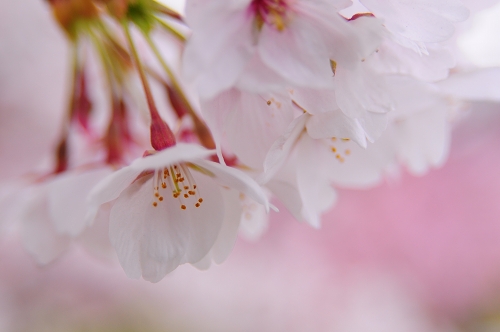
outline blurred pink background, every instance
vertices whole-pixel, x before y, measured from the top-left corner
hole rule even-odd
[[[50,266],[40,269],[24,251],[15,232],[6,232],[0,244],[0,331],[343,331],[500,331],[500,143],[500,106],[492,104],[472,104],[470,114],[456,125],[449,159],[444,167],[419,178],[405,174],[371,190],[340,190],[336,207],[325,216],[322,229],[318,231],[297,222],[286,212],[273,213],[269,231],[256,243],[239,240],[232,254],[224,264],[203,272],[185,265],[157,284],[128,279],[118,264],[96,260],[77,247]],[[59,124],[65,93],[66,50],[63,36],[51,22],[48,10],[42,1],[28,0],[22,8],[14,2],[1,1],[0,22],[0,180],[5,182],[31,170],[52,148]]]

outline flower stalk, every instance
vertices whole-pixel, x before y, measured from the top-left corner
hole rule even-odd
[[[187,113],[192,119],[195,130],[194,130],[198,138],[203,146],[209,149],[215,149],[215,144],[209,129],[192,108],[186,96],[183,92],[183,90],[174,74],[162,56],[157,47],[148,34],[144,34],[145,38],[160,64],[170,80],[171,84],[167,89],[168,95],[172,105],[178,114],[182,114]]]
[[[150,137],[152,146],[155,150],[159,151],[172,146],[176,144],[175,136],[167,124],[163,120],[159,114],[152,94],[151,89],[134,43],[130,31],[127,21],[123,21],[122,24],[132,56],[135,62],[144,90],[151,118],[150,133]]]

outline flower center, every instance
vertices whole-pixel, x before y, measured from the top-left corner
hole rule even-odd
[[[199,196],[199,190],[187,166],[183,164],[177,164],[161,169],[155,170],[153,178],[153,192],[154,196],[152,206],[156,207],[164,201],[164,195],[172,195],[173,198],[178,199],[181,210],[186,210],[189,204],[193,204],[196,208],[200,207],[203,202],[203,198]]]
[[[289,12],[288,7],[287,0],[255,0],[251,3],[251,7],[255,14],[255,23],[259,32],[262,28],[263,24],[265,23],[273,27],[279,31],[283,31],[285,28],[289,20]]]

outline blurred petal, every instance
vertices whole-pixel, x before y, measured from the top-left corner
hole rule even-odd
[[[46,193],[44,188],[36,188],[32,194],[33,196],[28,199],[20,219],[22,223],[22,238],[24,246],[30,255],[34,258],[37,263],[42,265],[50,263],[68,249],[71,240],[69,236],[58,234],[54,228],[49,213]]]
[[[86,204],[86,196],[99,181],[111,173],[111,169],[105,168],[87,171],[77,174],[71,172],[67,172],[57,176],[47,184],[48,190],[48,204],[50,216],[57,232],[63,234],[67,234],[74,237],[80,234],[87,225],[85,217],[87,205]]]

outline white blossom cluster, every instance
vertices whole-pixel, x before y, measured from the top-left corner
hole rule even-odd
[[[73,83],[67,117],[51,170],[28,180],[13,193],[1,198],[1,210],[19,224],[26,248],[41,265],[51,262],[76,242],[101,253],[111,245],[127,275],[156,282],[182,264],[189,263],[203,269],[226,260],[239,232],[256,239],[267,227],[269,209],[277,210],[270,201],[288,210],[296,219],[319,229],[322,215],[336,203],[336,187],[361,189],[373,186],[403,167],[417,176],[445,163],[450,142],[450,127],[468,101],[489,99],[487,82],[500,79],[496,70],[449,74],[456,65],[453,38],[456,23],[466,20],[470,11],[458,0],[302,0],[186,0],[184,16],[155,0],[49,0],[54,16],[67,35],[72,52]],[[103,94],[106,106],[97,107],[94,96]],[[87,69],[92,67],[100,72],[94,80]]]

